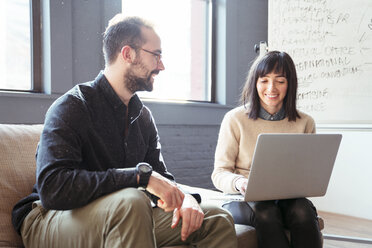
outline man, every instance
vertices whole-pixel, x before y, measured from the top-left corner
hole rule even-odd
[[[160,39],[152,27],[140,18],[127,18],[117,15],[110,22],[104,34],[103,49],[106,63],[104,71],[100,73],[94,81],[78,85],[55,101],[47,112],[43,130],[37,152],[37,181],[32,194],[18,202],[13,211],[13,224],[22,237],[25,247],[136,247],[143,248],[182,244],[192,244],[198,247],[235,247],[237,243],[233,221],[230,215],[223,210],[209,206],[200,206],[194,197],[180,190],[174,181],[174,177],[167,171],[161,155],[158,133],[150,111],[142,103],[135,92],[143,90],[152,91],[154,78],[164,67],[161,58],[161,44]],[[158,207],[152,207],[150,197],[153,203]]]

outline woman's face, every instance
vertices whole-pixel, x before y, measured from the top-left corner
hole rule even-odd
[[[257,91],[259,96],[261,105],[268,113],[273,114],[277,113],[281,108],[283,104],[284,99],[286,95],[288,86],[288,81],[284,75],[272,72],[261,77],[259,77],[256,84]]]

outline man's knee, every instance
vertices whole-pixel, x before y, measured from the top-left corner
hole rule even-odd
[[[237,239],[236,235],[234,222],[232,217],[230,213],[226,210],[220,207],[211,205],[202,205],[203,210],[205,214],[204,221],[202,227],[198,231],[193,234],[195,241],[202,247],[237,247]]]
[[[151,212],[152,207],[151,206],[150,200],[145,193],[137,189],[133,188],[127,188],[116,192],[104,199],[103,200],[108,202],[109,211],[116,213],[120,215],[129,211],[132,215],[133,214],[143,215],[144,212]]]
[[[105,239],[105,247],[154,247],[153,230],[153,218],[150,200],[145,193],[137,189],[131,188],[126,188],[108,196],[107,198],[102,199],[108,208],[106,213],[104,233]]]
[[[219,222],[219,226],[220,225],[231,227],[234,227],[234,221],[232,215],[226,210],[221,207],[216,206],[212,205],[203,205],[203,210],[205,215],[204,219],[207,220],[212,219],[215,221]]]

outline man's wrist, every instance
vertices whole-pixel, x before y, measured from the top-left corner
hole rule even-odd
[[[136,167],[137,174],[137,178],[138,186],[146,188],[147,186],[152,173],[152,167],[147,163],[141,162],[143,163],[138,163]]]

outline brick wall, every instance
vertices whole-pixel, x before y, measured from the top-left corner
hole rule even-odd
[[[205,188],[214,189],[214,187],[210,177],[213,169],[214,155],[220,125],[158,125],[158,128],[160,139],[162,146],[162,153],[168,169],[176,178],[177,182],[192,186],[196,186]]]

